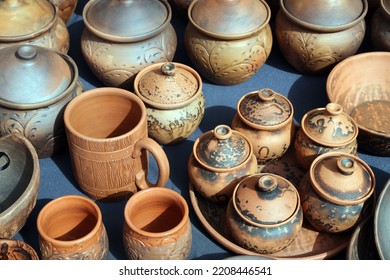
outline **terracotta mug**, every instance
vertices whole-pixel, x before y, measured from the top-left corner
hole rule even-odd
[[[105,227],[102,221],[102,214],[97,204],[87,197],[76,195],[66,195],[54,199],[46,204],[38,214],[37,225],[41,258],[47,260],[53,260],[57,259],[64,260],[97,260],[108,259],[109,243]]]
[[[190,252],[192,240],[192,231],[189,216],[189,210],[188,205],[183,197],[178,193],[173,190],[166,188],[151,188],[141,191],[132,196],[128,201],[125,207],[124,214],[125,220],[123,228],[123,241],[126,254],[129,259],[157,260],[172,259],[178,260],[187,258]]]
[[[157,186],[164,187],[169,177],[169,162],[163,149],[156,141],[148,137],[146,108],[142,100],[133,93],[119,88],[103,87],[89,90],[72,100],[65,109],[64,120],[73,170],[75,178],[84,193],[97,200],[112,201],[127,199],[140,189]],[[155,185],[146,178],[149,165],[149,151],[153,154],[159,170]]]

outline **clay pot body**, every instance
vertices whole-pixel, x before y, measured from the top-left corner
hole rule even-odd
[[[380,51],[390,51],[390,0],[381,0],[378,8],[374,14],[371,20],[371,40],[375,50]]]
[[[242,1],[237,1],[225,0],[221,1],[205,0],[196,0],[191,3],[188,9],[189,22],[186,28],[184,36],[184,40],[186,51],[196,70],[207,79],[215,84],[226,85],[231,85],[241,83],[253,76],[261,67],[265,62],[270,54],[272,46],[272,33],[269,25],[270,15],[270,10],[267,4],[263,0],[257,1],[250,0]]]
[[[96,203],[86,197],[75,195],[67,195],[55,199],[47,203],[41,210],[38,215],[37,222],[37,226],[39,234],[39,246],[41,253],[41,258],[47,260],[103,260],[108,258],[109,242],[105,227],[102,221],[102,216],[99,208]]]
[[[65,25],[69,20],[73,14],[78,3],[78,0],[50,0],[58,9],[59,17],[64,21]]]
[[[127,258],[135,260],[139,259],[142,260],[179,260],[186,259],[189,255],[192,243],[192,232],[188,206],[184,198],[176,192],[167,188],[151,188],[153,189],[142,190],[130,198],[126,204],[124,212],[125,220],[123,228],[123,240]]]
[[[301,73],[310,74],[319,74],[328,71],[335,65],[342,60],[356,53],[364,38],[365,34],[366,26],[364,18],[367,12],[367,4],[366,0],[352,0],[336,1],[323,0],[314,2],[308,1],[304,4],[299,0],[282,0],[280,4],[281,5],[275,21],[275,33],[282,53],[288,63]]]
[[[131,89],[133,85],[135,75],[144,68],[154,63],[172,61],[176,51],[177,41],[176,33],[170,22],[172,14],[170,6],[165,0],[155,1],[135,0],[137,1],[121,0],[117,1],[93,0],[86,4],[83,11],[83,19],[86,26],[81,37],[81,51],[89,67],[95,76],[107,86]]]

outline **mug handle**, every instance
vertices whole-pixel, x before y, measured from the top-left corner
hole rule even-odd
[[[154,140],[148,137],[146,137],[141,139],[135,144],[133,154],[133,158],[140,157],[142,149],[146,149],[152,154],[156,161],[158,168],[158,172],[159,172],[157,181],[154,185],[147,180],[144,170],[138,172],[135,177],[135,181],[138,188],[142,190],[151,187],[165,187],[166,184],[169,178],[170,172],[170,168],[168,159],[164,151],[160,145]]]

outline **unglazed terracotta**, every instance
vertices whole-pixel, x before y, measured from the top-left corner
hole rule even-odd
[[[124,212],[125,220],[123,227],[123,241],[126,254],[128,259],[137,260],[182,260],[187,258],[190,252],[192,244],[192,231],[189,216],[189,211],[187,203],[181,195],[173,190],[166,188],[157,187],[140,191],[131,197],[126,204]]]
[[[0,238],[0,260],[39,260],[39,257],[36,251],[28,244],[22,241],[14,239],[4,239]]]
[[[147,114],[148,130],[149,136],[161,144],[165,145],[178,143],[188,138],[198,127],[203,118],[205,110],[205,98],[202,91],[202,80],[198,73],[192,68],[184,64],[172,62],[166,62],[164,63],[156,63],[145,68],[138,73],[134,82],[134,91],[144,102],[147,108]]]
[[[78,3],[78,0],[49,0],[58,8],[58,12],[59,16],[64,22],[66,24],[69,20],[73,14]]]
[[[184,39],[186,51],[195,68],[200,74],[213,83],[223,85],[232,85],[241,83],[252,77],[262,66],[269,57],[272,47],[273,42],[271,29],[269,23],[271,14],[269,6],[262,0],[246,0],[242,1],[234,0],[222,0],[218,1],[210,0],[196,0],[191,3],[188,9],[189,22],[185,30]]]
[[[238,101],[237,108],[237,112],[233,118],[231,127],[247,136],[251,142],[259,164],[263,164],[269,161],[280,158],[289,148],[295,133],[295,126],[293,122],[293,117],[294,111],[293,106],[287,98],[271,89],[265,88],[258,91],[254,91],[246,94]]]
[[[297,161],[301,168],[307,171],[315,158],[322,154],[330,152],[341,152],[348,153],[356,156],[358,147],[357,140],[359,130],[356,122],[347,113],[343,112],[343,108],[338,104],[329,102],[325,108],[316,108],[306,113],[301,120],[301,125],[297,132],[294,142],[294,149]]]
[[[359,147],[372,154],[382,156],[390,156],[390,118],[388,117],[390,109],[390,81],[388,77],[390,72],[390,52],[369,52],[355,55],[344,60],[334,67],[327,77],[326,88],[328,99],[332,102],[340,104],[345,112],[353,118],[359,127],[359,133],[357,138]]]
[[[59,16],[57,7],[51,2],[47,0],[2,0],[0,7],[0,48],[18,44],[31,44],[49,48],[66,54],[69,50],[70,38],[69,32],[64,22]]]
[[[89,90],[73,99],[66,108],[64,114],[64,119],[74,177],[81,188],[88,196],[98,200],[111,201],[127,199],[139,189],[156,186],[164,187],[168,180],[170,171],[167,156],[159,144],[148,136],[147,125],[147,114],[145,105],[137,95],[124,89],[108,87],[102,87]],[[158,177],[155,183],[150,183],[147,177],[149,165],[149,151],[155,158],[158,170]]]
[[[171,23],[172,11],[167,1],[161,0],[91,0],[84,6],[83,17],[85,27],[81,37],[81,51],[89,67],[95,76],[107,86],[126,88],[131,89],[133,85],[135,75],[144,68],[155,63],[171,61],[176,51],[177,41],[176,33]]]
[[[97,204],[90,199],[83,196],[75,195],[65,195],[52,200],[45,205],[40,211],[37,218],[37,225],[40,251],[42,260],[103,260],[108,258],[109,242],[105,227],[102,220],[102,214]]]
[[[192,152],[188,160],[188,170],[190,182],[199,193],[207,199],[216,203],[227,203],[230,199],[234,189],[238,182],[245,176],[250,175],[255,173],[257,169],[257,161],[253,151],[252,145],[248,138],[241,133],[232,129],[226,125],[220,125],[211,130],[201,135],[194,143]]]
[[[371,20],[371,41],[373,46],[376,51],[390,51],[390,0],[380,0],[380,4],[373,16]]]
[[[275,22],[275,34],[282,53],[288,63],[301,73],[310,74],[317,74],[326,73],[339,62],[348,57],[355,54],[359,48],[364,38],[366,31],[366,25],[364,17],[367,13],[367,0],[344,0],[340,1],[326,0],[311,1],[291,0],[281,0],[280,7]]]

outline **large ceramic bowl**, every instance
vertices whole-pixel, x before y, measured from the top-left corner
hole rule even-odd
[[[368,52],[352,56],[344,60],[335,66],[329,74],[326,83],[326,88],[328,97],[331,102],[340,104],[343,108],[344,112],[348,113],[355,121],[359,128],[359,133],[357,138],[359,147],[372,154],[382,156],[390,156],[390,119],[388,115],[390,111],[390,81],[389,77],[390,69],[390,52]]]
[[[374,232],[375,242],[377,249],[379,257],[382,259],[390,260],[390,197],[390,178],[380,194],[377,205],[375,210],[374,219]]]

